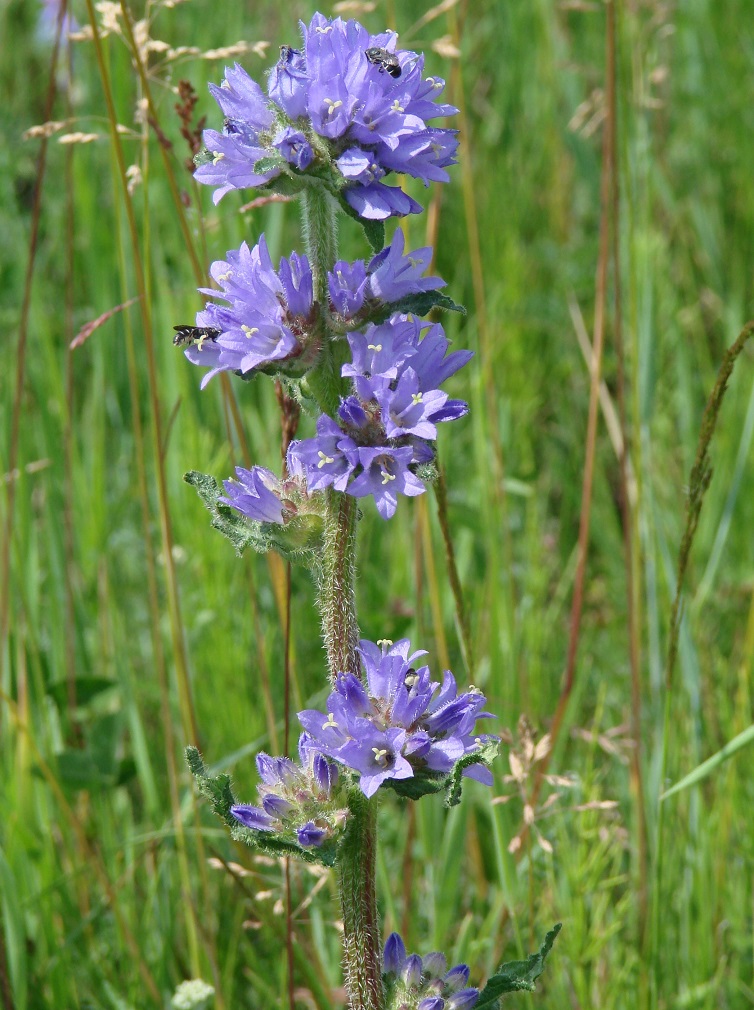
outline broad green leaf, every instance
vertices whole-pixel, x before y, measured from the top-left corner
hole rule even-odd
[[[561,924],[557,924],[547,934],[540,950],[523,961],[514,961],[503,964],[495,975],[490,978],[475,1005],[475,1010],[490,1010],[498,1006],[500,998],[512,992],[522,991],[534,991],[536,981],[544,970],[546,959],[561,928]]]

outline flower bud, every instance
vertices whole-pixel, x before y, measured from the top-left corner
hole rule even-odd
[[[405,946],[400,936],[397,932],[393,932],[388,937],[385,943],[384,952],[384,974],[397,974],[401,969],[406,959],[406,953]]]
[[[446,973],[447,967],[447,962],[445,956],[439,952],[431,952],[423,957],[423,969],[425,976],[434,979],[440,979]]]
[[[444,1010],[445,1006],[446,1006],[445,1001],[442,997],[437,996],[433,996],[422,1000],[421,1000],[417,1007],[417,1010]]]
[[[475,988],[464,988],[456,993],[448,999],[446,1006],[447,1010],[471,1010],[477,1001],[479,996],[479,990]]]
[[[452,992],[456,992],[465,987],[468,981],[470,971],[468,965],[464,964],[460,964],[449,970],[444,979],[447,988]]]
[[[410,988],[419,986],[421,982],[422,970],[422,958],[416,954],[412,954],[406,960],[401,971],[401,977],[405,985]]]

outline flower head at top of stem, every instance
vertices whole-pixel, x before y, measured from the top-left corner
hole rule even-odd
[[[330,19],[316,12],[308,25],[301,24],[302,47],[281,46],[280,58],[268,75],[267,94],[238,64],[227,69],[221,86],[209,86],[225,117],[223,132],[208,129],[203,136],[208,155],[195,171],[196,180],[215,187],[215,203],[231,189],[275,185],[276,177],[287,174],[306,184],[308,172],[317,183],[324,179],[333,192],[340,192],[350,208],[363,218],[378,220],[422,211],[420,205],[400,189],[382,181],[391,173],[411,175],[427,185],[432,181],[448,182],[447,167],[456,163],[457,131],[429,126],[428,121],[456,114],[456,107],[438,102],[446,83],[439,77],[423,77],[424,56],[397,48],[397,34],[389,30],[374,36],[355,20]]]

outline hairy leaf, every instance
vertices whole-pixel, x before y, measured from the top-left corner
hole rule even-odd
[[[504,963],[495,975],[490,978],[475,1005],[475,1010],[492,1010],[497,1007],[502,996],[517,991],[534,991],[535,983],[544,970],[546,959],[561,928],[561,924],[557,924],[547,934],[539,951],[529,956],[526,960]]]

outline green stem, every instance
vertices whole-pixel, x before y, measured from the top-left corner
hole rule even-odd
[[[351,814],[346,836],[338,859],[339,887],[344,926],[343,974],[352,1010],[384,1010],[384,992],[381,970],[380,937],[376,897],[376,806],[355,789],[350,802]],[[355,595],[356,543],[356,501],[351,497],[331,489],[328,493],[324,530],[318,601],[322,619],[323,636],[331,682],[341,672],[359,673],[356,649],[359,637]],[[329,294],[327,276],[337,260],[336,204],[326,192],[312,187],[305,190],[302,199],[303,230],[313,275],[314,297],[319,306],[322,347],[317,363],[306,378],[309,393],[323,411],[332,417],[336,415],[343,386],[337,360],[327,328]]]
[[[322,569],[318,603],[321,611],[323,636],[331,681],[340,673],[349,672],[358,675],[359,667],[356,652],[359,636],[355,598],[356,541],[355,530],[356,500],[345,494],[331,491],[324,523]]]
[[[381,974],[380,941],[376,899],[375,873],[376,853],[376,803],[357,792],[351,803],[351,816],[347,834],[341,848],[338,863],[340,894],[344,926],[344,979],[352,1010],[384,1010],[384,991]]]

